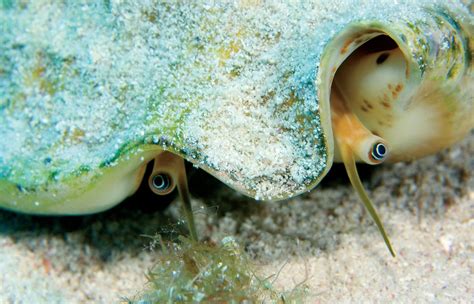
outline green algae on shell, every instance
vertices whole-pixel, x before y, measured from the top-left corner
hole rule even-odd
[[[336,4],[323,1],[271,4],[250,1],[217,3],[213,4],[104,1],[65,2],[51,1],[4,1],[0,13],[0,205],[6,208],[30,213],[89,213],[107,209],[134,192],[143,175],[143,166],[162,150],[174,152],[214,175],[237,190],[259,199],[284,199],[312,189],[326,174],[334,159],[334,142],[330,119],[329,97],[332,80],[338,68],[350,54],[369,40],[381,35],[387,35],[398,44],[407,60],[409,79],[406,96],[434,97],[447,109],[440,148],[450,144],[468,132],[474,124],[472,94],[473,11],[461,1],[340,1]],[[401,142],[402,152],[393,151],[398,160],[433,152],[410,151],[404,144],[403,135],[384,128],[389,142]],[[397,107],[402,112],[413,99],[405,97]],[[432,144],[431,138],[417,146]]]

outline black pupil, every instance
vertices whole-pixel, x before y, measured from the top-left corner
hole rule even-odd
[[[170,180],[168,176],[164,174],[157,174],[153,179],[153,186],[157,189],[162,191],[168,189],[168,188],[170,184]]]
[[[379,160],[383,159],[386,154],[386,147],[382,144],[380,143],[376,145],[375,146],[373,150],[372,155],[375,158],[373,159]]]

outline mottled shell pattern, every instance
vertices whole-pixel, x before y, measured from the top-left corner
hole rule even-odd
[[[51,214],[91,213],[109,208],[135,192],[143,176],[145,165],[164,149],[175,153],[212,174],[228,185],[252,197],[269,200],[287,198],[313,189],[328,171],[336,155],[331,124],[330,99],[332,81],[341,64],[362,45],[380,36],[388,37],[397,44],[406,63],[403,86],[396,83],[384,89],[386,100],[367,100],[370,106],[354,102],[351,107],[370,130],[385,138],[392,148],[391,160],[412,159],[448,146],[469,132],[474,125],[473,53],[474,43],[473,5],[460,1],[399,1],[387,0],[301,1],[263,4],[258,1],[222,2],[208,5],[185,1],[106,1],[2,0],[0,6],[0,206],[21,212]],[[412,132],[420,124],[422,132]]]

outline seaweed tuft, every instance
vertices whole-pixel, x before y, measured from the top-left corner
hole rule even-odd
[[[159,255],[157,264],[148,272],[148,284],[145,291],[127,302],[141,304],[164,303],[295,303],[302,302],[305,292],[303,286],[289,292],[281,293],[274,289],[269,278],[260,278],[256,275],[253,264],[235,240],[231,237],[226,237],[218,244],[207,242],[195,242],[188,238],[180,236],[179,242],[173,242],[165,243],[159,235],[155,241],[161,245],[161,251]]]

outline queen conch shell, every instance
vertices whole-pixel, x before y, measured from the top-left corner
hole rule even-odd
[[[145,165],[164,150],[177,154],[239,191],[256,199],[275,200],[288,198],[310,190],[318,184],[335,161],[342,160],[331,126],[331,94],[337,84],[339,94],[368,130],[386,141],[391,151],[388,161],[413,159],[449,146],[467,134],[474,126],[473,78],[474,20],[473,5],[465,1],[336,1],[304,1],[264,4],[257,1],[224,2],[210,5],[184,1],[30,1],[0,1],[0,207],[21,212],[40,214],[86,214],[108,209],[134,193],[143,177]]]

